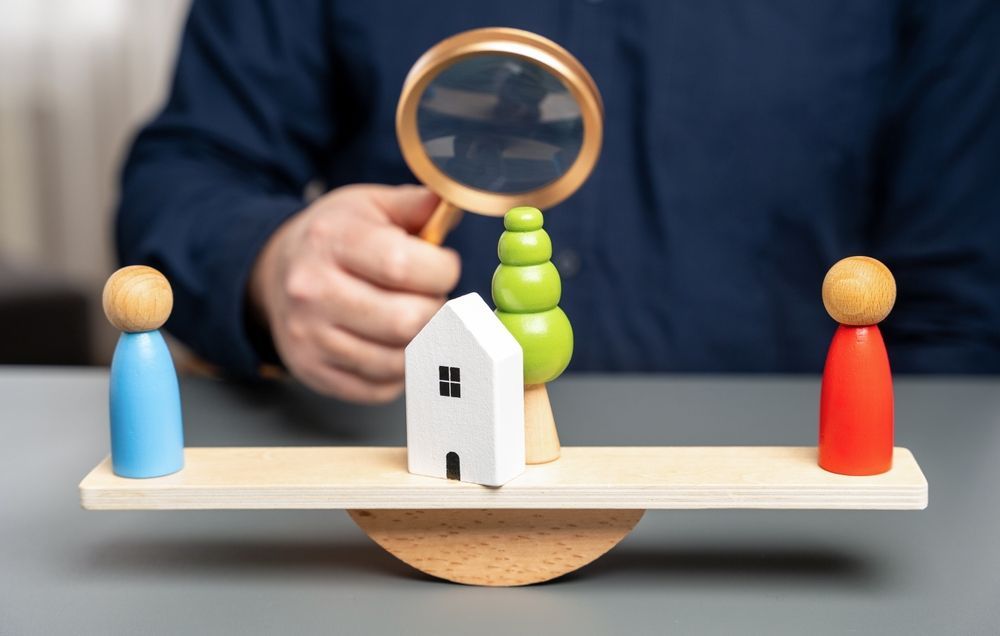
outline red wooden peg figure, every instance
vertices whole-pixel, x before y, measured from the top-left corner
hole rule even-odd
[[[896,289],[892,274],[884,264],[870,257],[854,256],[839,261],[831,268],[824,279],[822,291],[824,305],[830,316],[840,324],[829,349],[824,370],[820,402],[819,465],[828,471],[848,475],[873,475],[888,471],[892,464],[893,444],[893,393],[891,372],[886,349],[878,325],[889,313],[895,301]]]

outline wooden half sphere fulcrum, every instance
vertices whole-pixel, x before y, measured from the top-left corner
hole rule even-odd
[[[497,509],[427,509],[423,510],[349,510],[351,518],[378,545],[405,563],[431,576],[463,584],[487,586],[520,586],[552,580],[587,565],[611,549],[627,536],[643,516],[644,510],[581,509],[577,510]]]

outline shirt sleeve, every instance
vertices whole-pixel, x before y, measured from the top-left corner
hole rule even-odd
[[[333,82],[323,2],[195,0],[186,24],[170,96],[161,113],[137,136],[124,167],[115,238],[123,264],[146,263],[161,270],[169,278],[175,294],[175,308],[166,328],[209,361],[239,375],[255,374],[262,357],[249,338],[245,303],[247,280],[259,250],[279,224],[304,206],[303,194],[306,184],[315,177],[335,134],[332,100]]]
[[[980,2],[906,3],[908,12],[897,27],[901,45],[887,113],[883,147],[884,172],[874,194],[879,205],[874,226],[874,254],[885,261],[897,278],[897,305],[884,325],[894,368],[905,371],[947,373],[1000,372],[1000,177],[997,173],[1000,138],[1000,2]]]

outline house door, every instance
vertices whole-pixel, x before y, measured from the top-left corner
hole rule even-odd
[[[446,456],[446,475],[448,479],[456,480],[460,480],[460,459],[458,454],[454,452],[449,452]]]

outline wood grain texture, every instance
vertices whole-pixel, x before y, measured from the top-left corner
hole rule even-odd
[[[111,324],[121,331],[132,333],[152,331],[160,328],[170,316],[173,305],[172,290],[168,281],[159,271],[150,267],[137,265],[125,267],[116,271],[107,281],[103,290],[102,301],[105,314]]]
[[[285,447],[277,448],[187,448],[184,470],[166,477],[138,480],[115,477],[106,459],[79,484],[84,508],[98,510],[133,509],[702,509],[714,508],[841,509],[924,509],[927,504],[927,481],[909,450],[895,448],[892,471],[877,476],[855,477],[833,474],[818,467],[816,447],[565,447],[559,461],[528,467],[526,472],[499,489],[408,474],[405,448],[371,447]]]
[[[559,458],[561,449],[557,431],[545,383],[524,386],[525,462],[530,465],[548,463]]]
[[[853,256],[841,260],[834,264],[825,276],[822,287],[822,296],[825,308],[831,317],[839,323],[852,326],[865,326],[877,324],[886,318],[894,305],[896,294],[896,284],[890,270],[881,262],[873,258],[865,256]]]
[[[351,510],[350,516],[377,544],[404,562],[430,575],[458,583],[489,586],[518,586],[551,580],[586,565],[610,550],[630,532],[643,515],[643,510]]]

